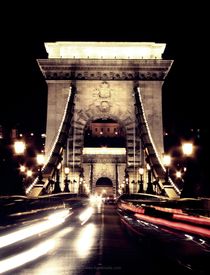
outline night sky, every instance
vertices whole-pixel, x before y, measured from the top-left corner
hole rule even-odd
[[[17,125],[29,131],[45,131],[46,121],[47,95],[47,87],[36,62],[37,58],[47,58],[43,42],[64,41],[114,41],[161,42],[167,44],[163,59],[172,59],[174,62],[163,87],[163,103],[164,129],[169,132],[184,131],[191,128],[208,128],[208,102],[207,97],[209,89],[207,84],[208,80],[207,73],[208,69],[203,69],[208,63],[208,37],[209,31],[207,27],[208,23],[204,13],[205,8],[191,7],[185,8],[171,3],[166,6],[159,7],[159,3],[143,6],[140,1],[139,6],[131,5],[113,7],[107,4],[105,8],[102,3],[94,6],[95,10],[91,9],[89,5],[81,10],[81,7],[70,6],[65,8],[54,7],[48,10],[38,6],[30,8],[30,12],[21,13],[12,18],[12,22],[8,19],[4,24],[6,30],[3,45],[5,56],[4,70],[2,81],[0,108],[0,124],[12,127]]]

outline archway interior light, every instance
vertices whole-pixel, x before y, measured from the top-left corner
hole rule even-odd
[[[125,155],[126,153],[126,149],[124,148],[116,148],[100,147],[92,148],[88,147],[84,147],[86,148],[83,148],[83,155],[101,155],[99,154],[106,155]]]

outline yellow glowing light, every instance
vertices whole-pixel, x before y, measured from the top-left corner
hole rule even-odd
[[[176,176],[177,178],[181,178],[182,176],[182,175],[181,171],[176,171]]]
[[[163,158],[163,162],[164,166],[168,167],[169,165],[170,167],[171,161],[171,156],[169,155],[164,155]]]
[[[142,168],[139,168],[139,174],[142,175],[144,174],[144,168],[140,167]]]
[[[166,46],[166,43],[142,42],[52,42],[50,43],[45,43],[45,47],[48,53],[48,58],[62,58],[95,59],[161,59]]]
[[[183,143],[182,146],[183,154],[187,156],[190,156],[193,152],[193,144],[189,142],[190,143]]]
[[[14,145],[15,153],[18,154],[23,154],[26,148],[26,146],[25,142],[21,141],[15,141]]]
[[[31,171],[33,170],[27,170],[26,174],[28,178],[29,177],[32,177],[33,172]]]
[[[26,167],[23,165],[20,166],[20,170],[23,174],[26,170]]]
[[[43,154],[37,154],[36,160],[37,160],[38,165],[43,165],[45,160],[45,158]]]
[[[69,174],[70,170],[70,168],[68,167],[66,167],[64,168],[64,172],[67,176]]]

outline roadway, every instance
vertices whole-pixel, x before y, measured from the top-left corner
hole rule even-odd
[[[14,274],[19,275],[65,275],[78,274],[82,275],[91,274],[97,275],[104,274],[140,274],[145,275],[160,274],[206,274],[204,273],[194,273],[189,269],[179,265],[178,261],[173,253],[166,253],[161,246],[160,242],[153,243],[136,239],[121,223],[120,218],[117,214],[115,205],[107,205],[101,204],[93,204],[93,215],[86,221],[77,219],[83,209],[77,208],[67,221],[57,230],[46,236],[41,240],[48,243],[48,249],[46,249],[46,254],[18,268],[8,271],[3,274],[12,275]],[[33,243],[39,245],[38,241],[34,238]],[[41,246],[41,250],[45,250],[45,246]],[[174,249],[171,246],[171,251]]]

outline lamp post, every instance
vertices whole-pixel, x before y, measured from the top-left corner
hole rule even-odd
[[[147,162],[147,167],[148,177],[147,188],[146,193],[151,194],[153,194],[153,187],[151,179],[152,174],[151,176],[151,168],[149,164]]]
[[[135,185],[135,180],[132,180],[131,183],[131,187],[132,193],[134,193]]]
[[[182,191],[183,187],[183,184],[182,173],[179,169],[177,172],[176,170],[176,183],[179,189]]]
[[[139,184],[139,188],[138,193],[143,193],[144,192],[143,185],[143,180],[144,168],[140,167],[139,169],[140,179]]]
[[[169,155],[164,155],[163,158],[163,163],[166,169],[165,176],[165,184],[167,185],[169,182],[169,167],[171,163],[171,156]]]
[[[21,174],[21,178],[23,185],[24,190],[26,188],[25,184],[26,186],[26,166],[24,165],[20,165],[20,168],[19,169]]]
[[[84,177],[83,173],[83,169],[82,167],[79,177],[79,188],[78,193],[81,194],[83,193],[83,183]]]
[[[192,197],[192,184],[190,184],[191,180],[193,182],[192,176],[193,175],[189,173],[189,167],[191,163],[190,162],[190,157],[192,156],[194,148],[193,147],[193,143],[191,142],[186,142],[182,143],[182,150],[184,157],[184,173],[183,177],[184,181],[183,189],[181,195],[181,197]],[[192,171],[190,172],[192,173]]]
[[[125,193],[128,194],[130,193],[129,186],[129,175],[127,171],[125,173]]]
[[[125,191],[125,181],[123,179],[123,183],[121,185],[122,192],[124,195]]]
[[[40,185],[42,182],[43,177],[42,172],[42,167],[44,163],[44,155],[42,154],[37,154],[36,158],[38,166],[38,178]]]
[[[60,183],[60,173],[61,163],[59,163],[56,168],[56,179],[54,188],[53,193],[60,193],[61,192]]]
[[[24,177],[24,171],[20,169],[24,169],[23,166],[23,162],[22,158],[24,153],[26,149],[26,143],[22,140],[16,140],[14,143],[14,150],[15,154],[17,157],[17,163],[18,167],[20,165],[19,177],[18,184],[20,184],[20,190],[18,192],[25,195]]]
[[[76,194],[75,187],[77,184],[77,182],[74,178],[73,181],[73,192],[75,192]]]
[[[64,192],[70,192],[69,188],[69,184],[70,180],[69,182],[68,177],[70,171],[69,167],[65,167],[64,169],[65,177],[64,184],[65,184],[64,188]]]

